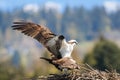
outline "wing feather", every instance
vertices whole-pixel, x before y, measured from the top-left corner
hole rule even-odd
[[[12,26],[13,30],[17,30],[22,32],[23,33],[28,36],[30,36],[34,38],[44,45],[45,45],[46,41],[47,42],[52,38],[56,36],[55,34],[50,31],[47,27],[43,26],[30,22],[14,22],[13,24],[15,25]]]

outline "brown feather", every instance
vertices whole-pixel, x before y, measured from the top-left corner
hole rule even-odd
[[[79,67],[76,62],[76,61],[69,57],[64,57],[66,58],[62,58],[57,60],[53,60],[53,63],[59,64],[61,67],[71,69],[79,69]]]
[[[55,34],[50,31],[47,27],[36,24],[29,22],[16,22],[12,23],[15,24],[11,27],[13,27],[13,30],[17,30],[20,31],[26,35],[30,36],[34,38],[44,45],[45,45],[46,42],[52,38],[56,36]]]

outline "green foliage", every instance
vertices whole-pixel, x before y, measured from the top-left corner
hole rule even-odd
[[[96,64],[96,60],[94,58],[92,53],[89,53],[85,56],[84,61],[85,62],[86,62],[90,65],[94,66]]]
[[[120,62],[119,57],[120,59],[120,50],[117,45],[114,44],[114,43],[103,38],[100,39],[100,40],[95,46],[92,52],[86,55],[84,61],[85,62],[98,69],[102,70],[109,69],[107,70],[114,69],[116,69],[119,73],[120,71],[120,67],[119,69]]]
[[[0,65],[0,80],[23,80],[24,76],[24,68],[23,67],[15,68],[15,67],[11,65],[9,61],[5,62],[1,62]]]

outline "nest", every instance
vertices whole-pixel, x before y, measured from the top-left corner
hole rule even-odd
[[[115,71],[109,72],[108,70],[104,71],[101,71],[93,69],[92,67],[87,64],[83,66],[80,65],[80,69],[75,69],[71,70],[66,74],[62,73],[64,74],[51,74],[47,76],[40,76],[36,79],[39,80],[120,80],[120,74]]]

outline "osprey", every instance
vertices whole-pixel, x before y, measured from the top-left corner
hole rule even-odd
[[[67,42],[64,36],[62,35],[57,35],[50,31],[47,27],[40,25],[30,22],[26,22],[20,21],[22,22],[14,22],[12,27],[14,31],[15,30],[16,30],[20,31],[26,35],[30,36],[39,41],[43,46],[47,48],[50,53],[52,53],[52,55],[53,55],[55,59],[60,59],[66,57],[71,57],[71,54],[73,50],[73,48],[77,43],[77,41],[75,40],[71,40]]]

